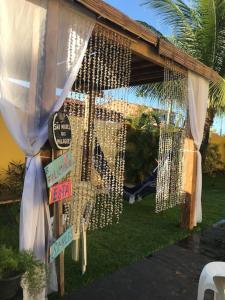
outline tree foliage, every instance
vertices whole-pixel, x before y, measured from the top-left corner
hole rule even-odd
[[[14,161],[10,162],[7,168],[0,171],[0,194],[9,194],[20,197],[22,194],[23,185],[25,170],[25,164],[21,162],[16,162]]]
[[[204,133],[204,137],[201,150],[203,157],[203,163],[205,160],[209,137],[209,132],[214,120],[216,114],[223,114],[225,111],[225,50],[225,0],[194,0],[190,1],[176,0],[144,0],[143,4],[155,10],[162,21],[173,29],[173,36],[170,38],[171,42],[219,73],[220,79],[214,82],[210,82],[209,101]],[[154,91],[154,85],[150,85],[147,89],[146,85],[137,90],[139,94],[147,96],[150,91]]]
[[[225,74],[225,0],[195,0],[191,1],[187,4],[181,0],[145,0],[142,4],[154,9],[155,9],[162,21],[173,29],[174,35],[173,33],[172,42],[176,44],[176,45],[219,73],[222,76],[220,81],[211,83],[210,90],[210,106],[220,111],[225,109],[225,82],[223,78]]]
[[[208,175],[213,176],[220,172],[222,172],[224,173],[225,168],[225,164],[223,163],[221,159],[221,155],[219,152],[218,145],[214,144],[210,144],[207,149],[206,156],[205,165],[204,163],[203,172],[206,173]]]
[[[159,132],[159,127],[160,117],[157,112],[144,112],[139,115],[135,117],[128,118],[127,123],[127,135],[126,154],[126,158],[125,177],[126,183],[130,183],[135,184],[144,180],[150,173],[152,169],[156,164],[156,160],[158,156]]]

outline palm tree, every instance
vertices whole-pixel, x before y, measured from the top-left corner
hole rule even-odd
[[[222,76],[220,82],[216,82],[210,83],[210,89],[209,102],[205,124],[204,136],[201,149],[204,162],[208,144],[210,129],[213,123],[216,114],[222,114],[225,110],[225,80],[223,79],[225,76],[225,0],[188,0],[188,4],[182,0],[145,0],[144,5],[150,8],[155,9],[162,21],[171,27],[174,33],[171,41],[188,53],[216,71]],[[142,87],[139,92],[143,94],[150,90]]]

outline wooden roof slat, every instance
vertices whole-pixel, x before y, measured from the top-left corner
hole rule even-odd
[[[135,21],[130,18],[115,8],[101,0],[71,0],[78,3],[79,3],[95,13],[100,17],[104,18],[104,21],[98,20],[98,23],[108,22],[111,29],[116,31],[120,34],[125,34],[129,38],[136,36],[136,40],[131,40],[131,49],[133,53],[144,59],[162,67],[166,67],[165,57],[169,58],[176,63],[175,68],[180,73],[187,74],[187,70],[190,70],[210,80],[215,81],[221,79],[218,73],[212,69],[206,66],[169,42],[159,36],[154,32]],[[119,31],[114,28],[122,28]]]
[[[144,80],[132,81],[130,82],[130,86],[136,86],[144,84],[154,83],[156,82],[160,82],[162,81],[162,77],[158,76],[158,77],[151,78],[151,81],[147,80],[142,79]]]
[[[164,76],[164,72],[161,72],[157,71],[159,72],[155,72],[151,74],[149,74],[139,75],[131,77],[131,82],[136,82],[146,80],[144,81],[149,81],[150,84],[151,80],[151,79],[158,78],[162,78],[163,80]]]
[[[138,40],[140,41],[131,42],[131,48],[132,52],[136,55],[138,55],[144,59],[155,64],[164,68],[166,66],[166,62],[164,58],[158,54],[156,49],[153,47],[151,47],[148,43]],[[187,70],[185,68],[178,65],[175,65],[174,68],[176,71],[181,73],[185,75],[187,74]]]
[[[218,73],[212,69],[208,67],[196,59],[184,52],[180,49],[174,46],[174,45],[167,41],[161,38],[159,44],[159,54],[169,58],[174,61],[184,66],[188,69],[197,73],[207,78],[215,81],[219,79],[220,77]]]
[[[139,77],[145,75],[150,75],[156,73],[162,73],[162,74],[164,73],[164,69],[159,67],[155,65],[154,67],[143,69],[137,70],[133,70],[132,68],[131,77]]]
[[[143,62],[136,63],[132,63],[131,67],[132,71],[136,71],[145,69],[149,69],[156,66],[156,65],[150,62],[142,61]]]

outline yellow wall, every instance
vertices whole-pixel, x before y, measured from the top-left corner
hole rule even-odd
[[[20,149],[10,134],[2,118],[1,113],[0,116],[0,172],[3,168],[6,169],[10,161],[19,161],[23,162],[25,159],[23,152]]]
[[[221,161],[225,163],[225,136],[221,136],[215,133],[211,132],[210,134],[210,138],[209,142],[212,144],[214,144],[218,145],[218,149],[220,154],[221,154]]]

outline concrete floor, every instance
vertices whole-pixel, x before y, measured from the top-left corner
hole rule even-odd
[[[151,300],[193,300],[197,299],[197,292],[199,276],[204,265],[211,261],[217,260],[221,260],[225,261],[225,228],[224,224],[219,224],[207,230],[200,233],[195,233],[188,238],[157,252],[141,261],[121,269],[114,273],[104,278],[97,280],[88,286],[63,298],[63,300]],[[211,292],[207,292],[205,296],[205,300],[212,300],[213,296]]]

